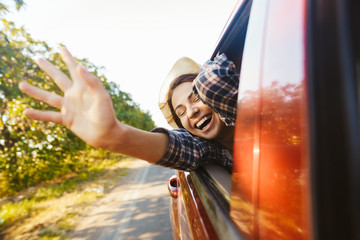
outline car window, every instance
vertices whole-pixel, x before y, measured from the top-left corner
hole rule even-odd
[[[237,7],[235,7],[234,14],[230,17],[229,22],[221,35],[220,39],[212,55],[211,59],[215,58],[218,55],[225,53],[229,59],[234,62],[238,72],[240,72],[241,65],[245,40],[249,18],[252,0],[246,0],[242,1],[239,1]]]
[[[232,174],[218,165],[208,165],[190,174],[196,190],[199,194],[201,201],[204,206],[209,217],[217,233],[221,233],[221,239],[241,239],[241,235],[238,229],[230,217],[230,210]],[[247,27],[252,3],[252,0],[239,0],[239,1],[233,12],[232,16],[230,16],[229,21],[222,34],[212,55],[211,59],[214,59],[218,55],[225,53],[229,59],[235,63],[236,69],[237,72],[241,72],[242,54],[244,49]]]
[[[252,2],[252,0],[239,0],[223,31],[221,35],[214,51],[212,55],[211,59],[213,59],[220,54],[225,53],[229,59],[235,63],[236,68],[237,72],[240,72],[241,66],[242,56],[244,48],[246,34],[247,28]],[[209,165],[202,169],[197,172],[203,172],[205,177],[213,179],[215,186],[217,186],[225,199],[229,201],[230,197],[231,187],[231,174],[222,168],[215,165]]]
[[[207,165],[204,169],[207,173],[209,177],[209,178],[213,179],[214,183],[214,184],[219,190],[224,197],[224,198],[228,200],[230,199],[231,187],[231,180],[230,173],[224,169],[215,165]]]

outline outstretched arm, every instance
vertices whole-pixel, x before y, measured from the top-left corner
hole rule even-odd
[[[90,73],[73,58],[66,48],[61,47],[61,55],[70,73],[71,80],[62,72],[49,62],[43,59],[38,60],[38,66],[50,76],[64,93],[64,96],[60,96],[35,87],[25,82],[21,82],[19,86],[21,91],[33,97],[61,110],[59,111],[41,111],[33,109],[28,109],[24,111],[25,115],[31,118],[42,121],[49,121],[61,124],[67,127],[79,137],[89,144],[95,147],[99,147],[110,151],[117,152],[149,161],[149,162],[154,163],[161,159],[166,150],[169,141],[168,135],[161,133],[155,133],[143,131],[124,124],[117,120],[112,104],[111,99],[108,93],[97,77]]]

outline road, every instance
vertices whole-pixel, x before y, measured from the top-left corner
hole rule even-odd
[[[129,240],[141,239],[152,240],[167,240],[172,239],[169,217],[169,196],[166,184],[169,177],[174,174],[174,170],[152,165],[140,160],[136,160],[131,168],[130,166],[128,175],[122,178],[121,182],[115,187],[103,198],[91,207],[86,216],[82,218],[72,234],[70,238],[76,240],[118,240],[122,239]]]

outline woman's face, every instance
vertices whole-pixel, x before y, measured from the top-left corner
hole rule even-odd
[[[221,134],[221,132],[225,125],[220,119],[218,115],[208,106],[201,101],[197,96],[193,94],[192,87],[192,82],[184,82],[175,88],[171,99],[173,108],[176,114],[180,120],[184,128],[188,131],[194,135],[207,139],[212,139],[216,140]]]

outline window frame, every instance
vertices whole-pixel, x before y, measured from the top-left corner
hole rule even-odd
[[[209,165],[190,173],[190,176],[195,189],[205,209],[208,216],[220,239],[232,239],[240,240],[244,239],[241,232],[233,221],[230,216],[231,175],[231,174],[221,167],[216,165]],[[222,33],[219,41],[212,55],[211,60],[223,53],[227,54],[228,58],[234,62],[240,73],[240,69],[243,49],[244,49],[245,39],[252,0],[239,0]]]

